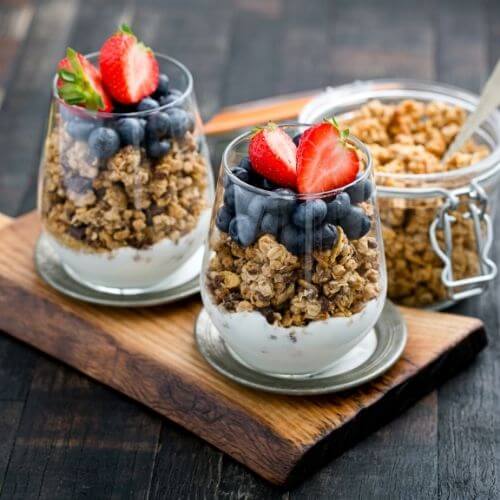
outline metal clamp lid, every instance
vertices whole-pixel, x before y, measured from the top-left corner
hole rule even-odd
[[[447,192],[447,197],[437,214],[429,229],[429,235],[432,247],[442,261],[444,265],[441,275],[442,281],[447,290],[451,300],[459,300],[481,294],[485,289],[488,283],[497,276],[497,265],[488,257],[493,238],[493,231],[491,219],[487,212],[488,198],[484,190],[477,181],[472,181],[470,190],[462,196],[462,200],[452,192]],[[458,210],[460,205],[466,205],[466,210],[460,213],[462,218],[472,220],[479,264],[479,274],[464,279],[455,279],[453,272],[453,241],[452,228],[457,219],[452,212]],[[437,230],[443,230],[444,248],[440,245],[437,235]]]

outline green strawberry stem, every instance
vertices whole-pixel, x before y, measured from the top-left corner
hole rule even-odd
[[[96,111],[103,108],[104,104],[102,98],[95,90],[84,72],[77,53],[72,49],[68,47],[66,55],[72,70],[62,69],[58,71],[58,75],[63,83],[58,90],[59,96],[67,103],[71,105],[83,105],[87,109]]]

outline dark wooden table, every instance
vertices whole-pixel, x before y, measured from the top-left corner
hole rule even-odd
[[[136,2],[124,0],[0,0],[0,211],[15,216],[35,207],[38,162],[49,102],[49,87],[55,64],[68,44],[83,52],[93,51],[120,22],[128,21],[150,46],[183,60],[194,72],[197,93],[203,116],[207,119],[222,106],[281,93],[304,90],[366,78],[394,76],[435,79],[478,91],[500,54],[500,1],[378,0],[157,0]],[[291,491],[278,491],[217,450],[182,429],[129,400],[3,334],[0,338],[0,493],[3,498],[262,498],[497,498],[500,490],[500,365],[498,283],[488,293],[454,307],[453,311],[477,316],[485,320],[491,344],[474,365],[394,421]]]

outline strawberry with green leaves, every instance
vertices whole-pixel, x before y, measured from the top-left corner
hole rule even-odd
[[[111,99],[106,92],[103,87],[99,70],[81,54],[70,48],[67,49],[66,57],[59,62],[57,69],[58,78],[57,85],[59,97],[63,99],[67,104],[79,106],[94,111],[103,111],[107,112],[112,111],[113,107]]]
[[[124,104],[135,104],[151,94],[157,89],[159,81],[159,68],[158,63],[152,50],[139,41],[128,25],[122,25],[120,30],[106,40],[100,50],[100,69],[104,86],[116,102]]]

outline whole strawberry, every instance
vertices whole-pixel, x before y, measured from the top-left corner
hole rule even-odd
[[[150,95],[157,89],[159,81],[159,70],[158,63],[152,50],[141,43],[127,25],[122,25],[119,31],[106,40],[100,50],[100,69],[104,86],[114,99],[123,104],[135,104],[145,97]]]
[[[57,69],[58,79],[57,84],[59,97],[63,99],[67,104],[83,107],[90,110],[111,112],[113,108],[111,100],[102,86],[101,77],[98,69],[94,66],[81,54],[68,47],[66,57],[59,62]]]

